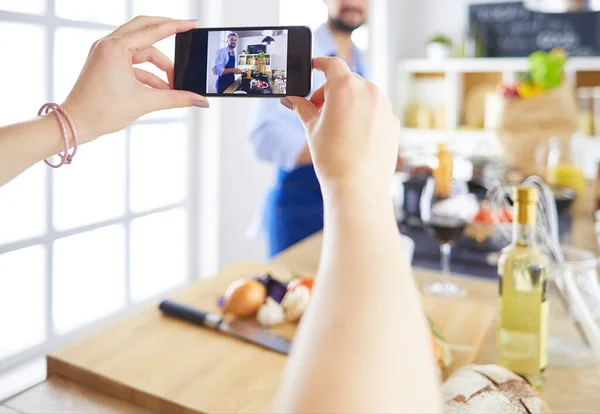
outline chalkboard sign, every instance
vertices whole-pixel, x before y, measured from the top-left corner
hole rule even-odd
[[[266,54],[266,45],[259,44],[257,45],[249,45],[248,48],[248,53],[251,54],[257,54],[261,52],[265,52]]]
[[[521,2],[508,2],[510,3],[474,4],[469,6],[469,22],[471,30],[475,31],[483,42],[487,57],[525,57],[537,50],[550,50],[554,48],[564,48],[570,56],[600,56],[600,12],[590,12],[553,14],[534,12],[525,9]]]

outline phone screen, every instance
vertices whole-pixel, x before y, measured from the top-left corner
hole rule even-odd
[[[312,33],[307,27],[267,27],[247,28],[229,28],[197,29],[176,35],[175,71],[175,88],[210,96],[249,97],[307,96],[311,90]]]

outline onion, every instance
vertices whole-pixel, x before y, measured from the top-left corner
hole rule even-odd
[[[224,310],[238,317],[245,318],[254,316],[265,302],[267,294],[265,286],[261,283],[255,280],[240,279],[230,285],[226,291],[224,297],[225,305]]]
[[[273,299],[280,304],[287,291],[287,284],[281,282],[272,277],[269,273],[265,276],[259,276],[254,279],[258,281],[263,284],[266,288],[267,292],[267,296]]]

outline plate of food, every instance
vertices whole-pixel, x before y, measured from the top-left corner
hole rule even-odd
[[[268,82],[263,81],[261,80],[255,79],[251,81],[250,86],[254,88],[256,88],[265,89],[269,87]]]

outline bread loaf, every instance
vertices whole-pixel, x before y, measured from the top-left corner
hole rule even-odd
[[[443,385],[443,396],[446,403],[446,413],[509,413],[538,414],[542,412],[542,401],[536,391],[522,378],[510,371],[497,365],[471,365],[458,370],[447,379]]]

